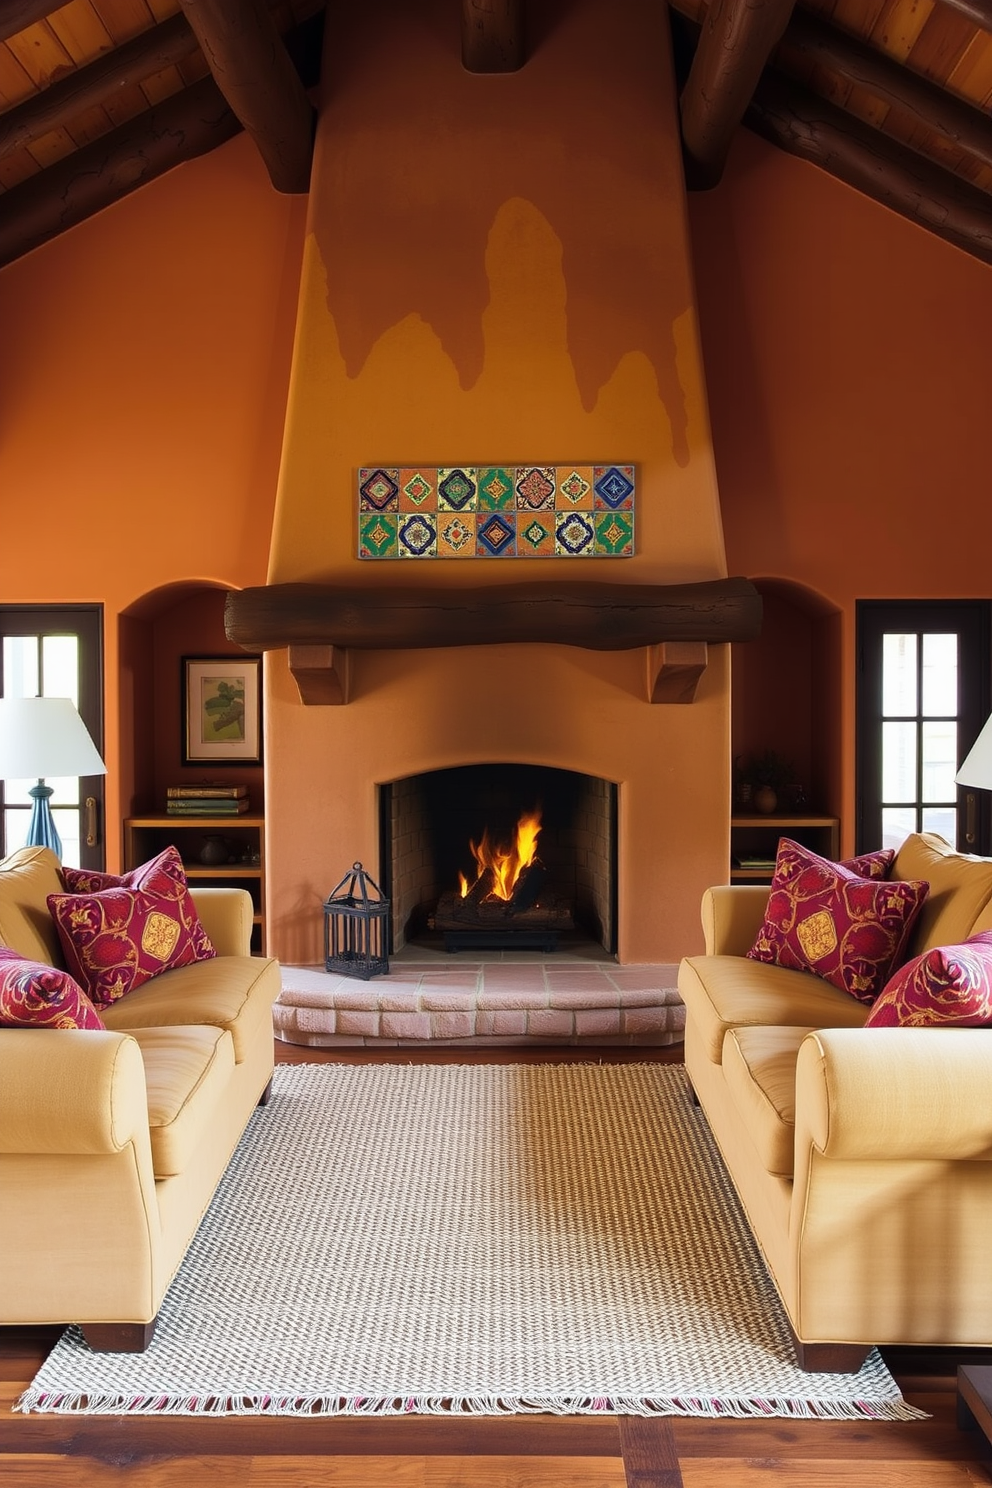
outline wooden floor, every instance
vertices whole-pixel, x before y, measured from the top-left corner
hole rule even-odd
[[[308,1419],[26,1416],[12,1413],[12,1405],[37,1370],[59,1329],[0,1329],[0,1484],[7,1488],[93,1488],[317,1488],[573,1488],[892,1488],[960,1488],[992,1484],[992,1454],[981,1435],[956,1426],[954,1379],[959,1356],[893,1350],[886,1357],[908,1400],[932,1414],[925,1422],[895,1423],[757,1420],[715,1422],[697,1419],[510,1417],[469,1420],[422,1417],[369,1420],[352,1418]],[[682,1050],[542,1050],[320,1051],[276,1045],[280,1062],[506,1062],[679,1060]]]

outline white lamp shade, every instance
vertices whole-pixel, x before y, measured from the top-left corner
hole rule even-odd
[[[106,768],[74,704],[67,698],[34,697],[30,698],[0,698],[0,779],[89,776],[106,774]]]
[[[958,771],[955,779],[958,784],[992,790],[992,716],[990,716]]]

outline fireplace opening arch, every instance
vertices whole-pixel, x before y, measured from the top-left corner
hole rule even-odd
[[[593,941],[612,956],[617,950],[617,784],[607,779],[557,767],[513,762],[493,762],[446,767],[399,779],[379,785],[380,870],[383,890],[391,900],[392,950],[397,951],[409,944],[444,945],[445,937],[436,920],[438,908],[459,892],[460,874],[470,885],[480,872],[471,843],[511,844],[521,817],[536,812],[541,816],[536,849],[541,885],[539,904],[555,904],[559,917],[558,950]],[[492,936],[492,948],[511,949],[536,917],[508,914],[499,917],[507,934]],[[561,912],[568,904],[571,924],[566,924]],[[456,948],[449,935],[447,949]]]

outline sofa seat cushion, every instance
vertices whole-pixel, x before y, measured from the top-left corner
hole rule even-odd
[[[898,850],[889,875],[892,879],[925,879],[930,885],[929,894],[914,924],[903,955],[903,963],[937,946],[959,944],[977,929],[989,928],[979,916],[992,898],[992,860],[958,853],[937,833],[919,833],[909,836]]]
[[[722,1064],[728,1090],[764,1167],[770,1173],[789,1178],[793,1176],[795,1116],[795,1071],[799,1047],[807,1034],[813,1030],[805,1026],[739,1027],[729,1030],[725,1036]]]
[[[724,1038],[729,1028],[743,1026],[862,1027],[870,1010],[846,992],[806,972],[792,970],[732,955],[686,957],[679,970],[679,989],[688,1009],[688,1015],[711,1062],[721,1062]]]
[[[106,1027],[128,1033],[140,1028],[203,1024],[228,1029],[232,1034],[236,1063],[241,1063],[253,1047],[260,1022],[271,1024],[271,1008],[282,987],[277,961],[249,956],[220,956],[188,966],[172,969],[141,986],[100,1012]]]
[[[144,1062],[153,1168],[155,1179],[171,1178],[182,1172],[199,1149],[227,1089],[235,1065],[232,1036],[218,1027],[174,1026],[137,1029],[130,1031],[140,1048]]]

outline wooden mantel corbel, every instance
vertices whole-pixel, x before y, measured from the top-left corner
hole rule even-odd
[[[746,578],[731,578],[681,585],[627,585],[577,581],[517,583],[467,589],[418,586],[343,588],[328,584],[287,584],[260,586],[229,594],[224,624],[228,638],[250,651],[288,648],[290,666],[305,704],[341,704],[348,701],[348,650],[408,649],[512,643],[566,644],[596,650],[648,649],[647,697],[650,702],[689,702],[707,663],[707,644],[751,640],[760,633],[762,605],[759,593]]]

